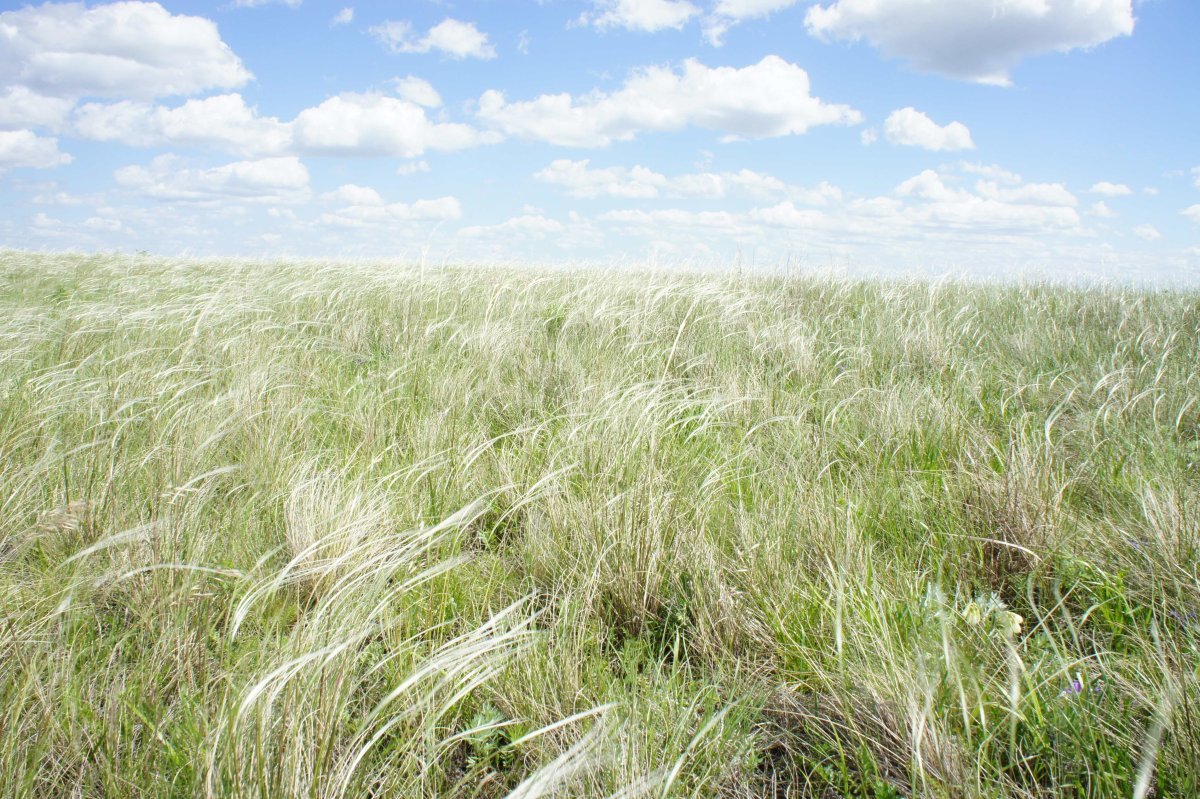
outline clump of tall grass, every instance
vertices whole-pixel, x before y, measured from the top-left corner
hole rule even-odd
[[[255,263],[0,253],[0,796],[805,796],[916,797],[1170,796],[1200,793],[1200,672],[1200,306],[1195,292],[620,272],[425,269],[389,264]]]

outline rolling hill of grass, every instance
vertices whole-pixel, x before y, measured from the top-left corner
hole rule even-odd
[[[757,278],[626,272],[535,272],[359,265],[188,262],[0,253],[0,796],[891,797],[1194,796],[1200,789],[1200,295],[1181,292]]]

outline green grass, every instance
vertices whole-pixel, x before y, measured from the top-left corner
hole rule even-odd
[[[724,277],[664,273],[486,270],[359,265],[188,262],[4,253],[0,267],[0,796],[223,796],[1168,797],[1200,794],[1200,294],[1175,291]]]

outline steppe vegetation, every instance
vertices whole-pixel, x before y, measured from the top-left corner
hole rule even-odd
[[[0,797],[431,797],[1179,797],[1200,795],[1200,298],[1184,291],[618,272],[429,268],[376,264],[198,262],[0,253]]]

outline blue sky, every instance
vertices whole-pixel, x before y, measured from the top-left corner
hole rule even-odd
[[[833,269],[870,274],[1082,277],[1195,282],[1200,274],[1200,4],[1186,0],[414,0],[401,3],[236,0],[228,3],[0,4],[0,247],[209,255],[425,258],[454,261],[694,264]]]

